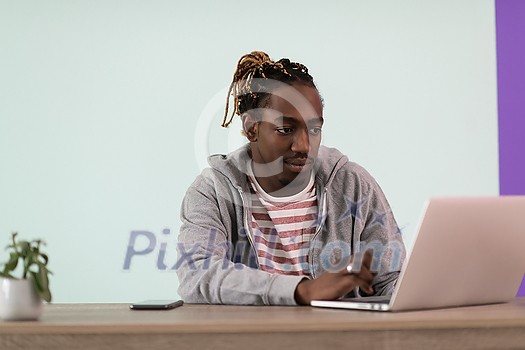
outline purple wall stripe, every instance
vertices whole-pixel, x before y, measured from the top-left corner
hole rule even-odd
[[[496,0],[496,27],[497,49],[498,91],[499,155],[500,195],[525,195],[525,0]],[[525,297],[525,276],[517,295]]]

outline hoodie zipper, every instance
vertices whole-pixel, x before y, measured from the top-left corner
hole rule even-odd
[[[311,240],[312,244],[314,242],[321,231],[322,227],[324,226],[324,222],[326,218],[326,203],[327,191],[328,191],[327,187],[325,187],[321,196],[320,197],[320,201],[319,206],[320,210],[318,210],[318,218],[321,217],[323,221],[319,222],[319,223],[315,233]],[[313,258],[312,253],[313,255],[312,249],[309,249],[308,258],[309,263],[313,268],[313,265],[312,260]],[[312,267],[311,272],[311,276],[314,280],[316,278],[315,274],[315,271]]]
[[[242,203],[243,209],[243,218],[247,237],[248,237],[252,251],[254,254],[255,259],[258,269],[260,269],[259,260],[258,262],[257,253],[255,246],[252,235],[251,225],[249,225],[248,220],[248,213],[247,206],[245,201],[244,192],[241,187],[236,187],[240,195]]]

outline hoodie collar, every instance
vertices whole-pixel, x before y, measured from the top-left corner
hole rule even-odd
[[[248,190],[248,186],[246,177],[251,159],[249,155],[249,144],[246,144],[238,149],[226,155],[222,154],[216,154],[208,157],[209,166],[221,173],[230,180],[235,187],[241,187],[244,191]],[[315,166],[316,176],[316,181],[324,186],[328,186],[339,169],[348,162],[348,158],[335,148],[326,147],[321,145],[319,151]]]

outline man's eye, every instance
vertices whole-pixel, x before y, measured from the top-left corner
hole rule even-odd
[[[287,127],[281,127],[283,128],[278,128],[276,129],[278,133],[285,135],[291,134],[293,132],[293,128]]]
[[[321,127],[314,127],[309,130],[310,134],[315,135],[317,135],[321,133],[322,129]]]

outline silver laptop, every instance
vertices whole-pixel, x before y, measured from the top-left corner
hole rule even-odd
[[[451,307],[506,302],[511,300],[515,297],[525,272],[525,196],[503,196],[482,198],[432,198],[425,204],[412,249],[408,254],[391,298],[377,297],[342,299],[334,301],[313,300],[311,306],[382,311],[397,311]]]

